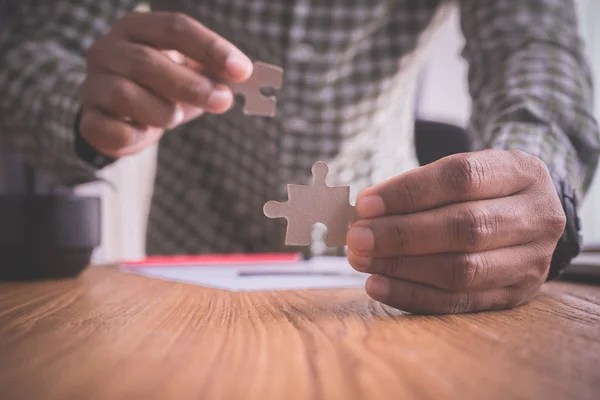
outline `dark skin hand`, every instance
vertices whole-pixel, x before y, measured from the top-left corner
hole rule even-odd
[[[247,80],[252,73],[252,64],[249,58],[229,42],[204,26],[199,22],[183,14],[164,12],[139,13],[135,12],[126,15],[116,22],[110,33],[93,44],[87,53],[87,77],[83,87],[83,102],[80,129],[82,135],[91,145],[104,154],[117,158],[138,152],[158,141],[166,129],[175,127],[208,112],[217,114],[227,111],[233,103],[233,95],[229,87],[219,82],[241,82]]]
[[[431,314],[450,314],[512,308],[529,301],[539,290],[547,276],[552,255],[565,226],[566,218],[548,170],[543,162],[537,158],[519,151],[487,150],[482,152],[454,155],[408,172],[365,190],[358,197],[356,206],[360,219],[352,224],[347,234],[348,260],[355,269],[372,274],[366,282],[366,291],[375,300],[409,312]]]

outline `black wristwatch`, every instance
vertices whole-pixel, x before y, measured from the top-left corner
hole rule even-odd
[[[566,224],[565,229],[557,245],[552,258],[549,274],[547,280],[556,279],[569,265],[572,259],[576,257],[580,252],[582,243],[581,228],[581,222],[578,213],[578,200],[575,192],[569,182],[563,179],[553,179],[566,216]]]
[[[77,114],[75,119],[74,128],[73,126],[75,138],[74,142],[75,146],[75,152],[79,158],[96,169],[101,169],[115,162],[116,159],[103,154],[98,151],[93,147],[83,138],[79,129],[81,114],[81,109]]]

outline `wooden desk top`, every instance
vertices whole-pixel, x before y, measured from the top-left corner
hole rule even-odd
[[[600,399],[600,287],[555,282],[546,285],[541,295],[533,302],[515,310],[456,316],[413,316],[370,301],[362,290],[318,290],[290,292],[256,292],[234,293],[124,274],[107,267],[94,267],[76,280],[22,284],[0,283],[0,398],[5,399],[326,399]]]

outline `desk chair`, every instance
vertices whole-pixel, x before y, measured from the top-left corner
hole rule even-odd
[[[472,147],[467,131],[461,127],[447,123],[417,119],[415,125],[414,137],[417,156],[420,166],[425,165],[438,160],[449,155],[470,151]]]

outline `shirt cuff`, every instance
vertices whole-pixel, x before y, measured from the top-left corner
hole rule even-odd
[[[577,157],[577,153],[567,136],[558,131],[558,127],[550,127],[542,124],[519,122],[507,122],[494,127],[493,138],[490,147],[496,149],[519,150],[540,158],[546,165],[555,181],[567,180],[574,189],[578,198],[582,196],[584,190],[583,183],[585,171],[583,166]]]

